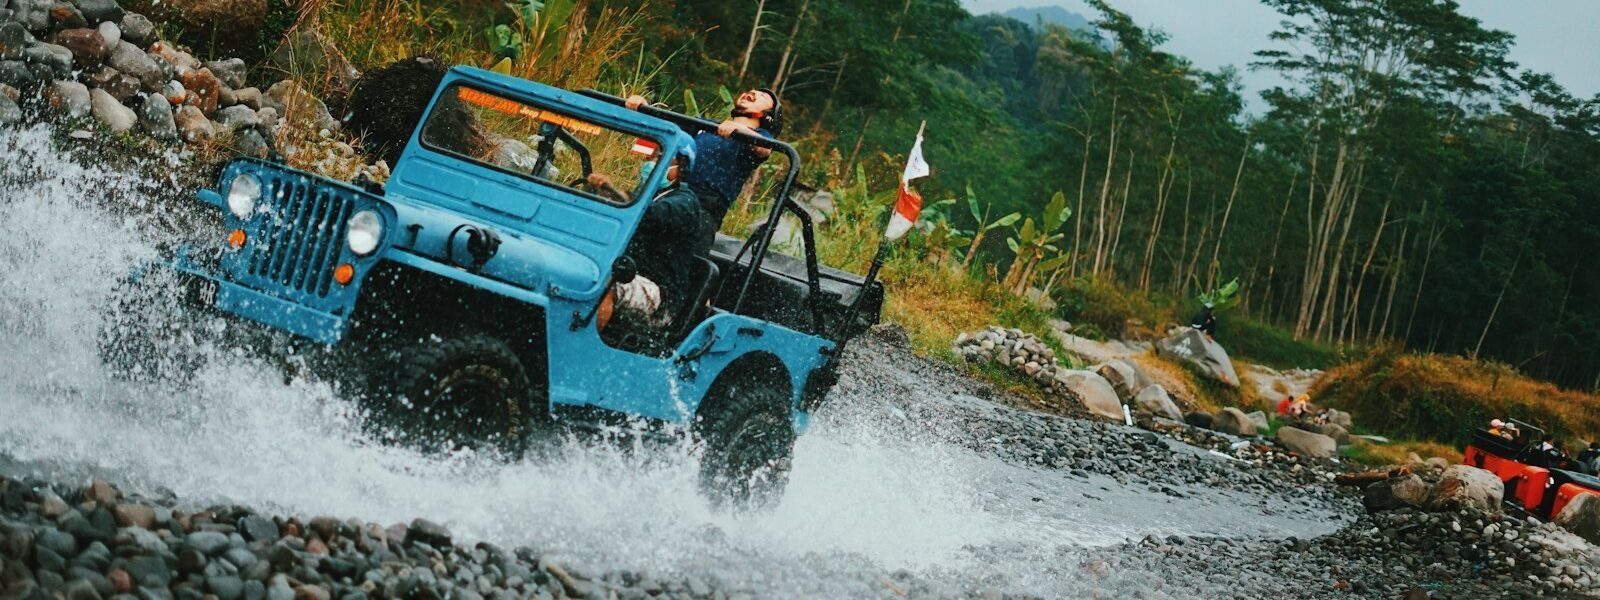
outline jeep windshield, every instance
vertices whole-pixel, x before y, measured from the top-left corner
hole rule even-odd
[[[428,148],[566,191],[614,204],[625,205],[636,199],[636,192],[653,171],[661,143],[555,110],[458,84],[446,90],[430,114],[422,132],[421,141]],[[589,175],[600,174],[611,186],[593,186]]]

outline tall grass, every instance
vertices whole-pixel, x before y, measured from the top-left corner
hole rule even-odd
[[[1506,365],[1454,356],[1413,354],[1386,347],[1363,359],[1331,369],[1312,394],[1326,403],[1349,410],[1359,423],[1383,424],[1376,429],[1387,435],[1439,441],[1460,446],[1470,441],[1472,432],[1495,418],[1515,418],[1539,425],[1561,438],[1600,439],[1600,396],[1568,390],[1528,378]]]

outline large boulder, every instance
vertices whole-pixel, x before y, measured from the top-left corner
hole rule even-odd
[[[1061,369],[1058,373],[1056,380],[1059,387],[1063,388],[1078,399],[1086,410],[1096,415],[1117,421],[1123,421],[1124,415],[1121,402],[1111,384],[1098,374],[1089,371]]]
[[[1276,430],[1276,437],[1279,442],[1291,451],[1302,456],[1318,458],[1332,457],[1337,448],[1336,442],[1328,436],[1299,429],[1294,427],[1284,426]]]
[[[1347,429],[1335,423],[1330,422],[1318,426],[1318,432],[1333,439],[1337,443],[1342,445],[1349,443],[1351,437]]]
[[[1197,329],[1185,327],[1168,337],[1157,342],[1158,354],[1187,364],[1196,368],[1203,373],[1231,387],[1239,387],[1240,380],[1226,352],[1221,346]]]
[[[1554,522],[1594,544],[1600,544],[1600,496],[1592,494],[1579,494],[1554,517]]]
[[[1428,508],[1435,510],[1458,510],[1469,507],[1490,512],[1499,512],[1504,493],[1504,483],[1497,477],[1488,471],[1465,465],[1454,465],[1445,470],[1428,503]]]
[[[1269,421],[1265,412],[1257,410],[1246,414],[1247,417],[1254,426],[1259,430],[1263,430],[1269,428]]]
[[[1194,411],[1184,415],[1184,422],[1192,426],[1207,429],[1211,429],[1214,423],[1215,417],[1210,413],[1203,411]]]
[[[1106,363],[1093,367],[1094,371],[1109,382],[1122,402],[1132,402],[1142,389],[1138,384],[1138,377],[1131,365],[1121,360]]]
[[[302,2],[272,2],[268,0],[131,0],[125,5],[156,20],[177,25],[176,31],[181,31],[181,41],[194,48],[205,49],[216,56],[235,56],[250,60],[262,57],[274,48],[298,19],[297,11]]]
[[[1136,395],[1135,402],[1139,409],[1153,415],[1178,421],[1184,421],[1184,415],[1171,398],[1169,393],[1161,385],[1148,385]]]
[[[1245,436],[1257,434],[1257,429],[1247,415],[1237,408],[1227,407],[1215,415],[1210,428],[1216,431]]]
[[[1363,488],[1363,505],[1368,512],[1378,512],[1408,507],[1412,508],[1421,507],[1426,503],[1433,487],[1414,474],[1408,474],[1403,476],[1391,478],[1373,483]]]
[[[1353,421],[1350,413],[1336,409],[1331,408],[1327,409],[1329,423],[1338,425],[1347,431],[1353,429]]]

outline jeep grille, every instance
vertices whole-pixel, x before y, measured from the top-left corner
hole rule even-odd
[[[318,187],[311,181],[275,178],[264,182],[263,198],[274,208],[270,217],[263,219],[248,258],[248,275],[262,283],[274,284],[325,298],[332,284],[334,268],[346,235],[346,224],[351,214],[353,202],[334,190]]]

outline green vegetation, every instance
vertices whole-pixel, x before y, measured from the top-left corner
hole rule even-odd
[[[1471,440],[1472,431],[1485,428],[1492,418],[1517,418],[1543,427],[1563,439],[1600,440],[1600,396],[1567,390],[1526,377],[1505,365],[1451,356],[1408,353],[1391,347],[1377,350],[1366,358],[1332,369],[1312,393],[1316,399],[1351,412],[1356,422],[1383,425],[1375,428],[1389,435],[1437,441],[1460,446]]]
[[[1266,92],[1267,113],[1247,115],[1235,70],[1206,71],[1162,49],[1165,38],[1098,0],[1094,33],[966,13],[957,0],[759,0],[755,2],[523,1],[512,3],[348,0],[307,4],[316,24],[362,70],[420,53],[486,68],[505,57],[515,75],[558,85],[646,95],[681,110],[718,118],[731,90],[764,85],[783,92],[788,122],[784,135],[806,158],[801,183],[834,193],[837,209],[818,229],[823,260],[859,272],[871,261],[916,128],[927,120],[925,152],[935,174],[915,184],[930,202],[919,229],[892,251],[881,276],[892,290],[884,316],[905,325],[918,351],[948,357],[954,335],[999,322],[1045,336],[1051,318],[1070,320],[1085,337],[1149,340],[1188,320],[1203,293],[1221,293],[1237,274],[1236,307],[1221,317],[1218,339],[1238,358],[1280,368],[1324,368],[1349,359],[1322,394],[1393,435],[1457,441],[1464,426],[1495,415],[1566,420],[1563,432],[1600,433],[1585,410],[1592,397],[1536,384],[1487,362],[1423,357],[1380,348],[1388,344],[1515,363],[1523,373],[1572,388],[1600,388],[1600,303],[1600,278],[1582,276],[1600,243],[1600,99],[1577,99],[1544,74],[1519,69],[1506,58],[1512,38],[1472,19],[1444,0],[1263,0],[1285,17],[1273,40],[1262,40],[1258,67],[1280,72],[1289,84]],[[724,227],[741,234],[764,213],[782,164],[769,164]],[[1202,406],[1249,403],[1249,395],[1196,382],[1189,391]],[[1485,380],[1521,382],[1513,395]],[[1045,311],[1028,297],[1048,296],[1058,308]],[[325,77],[298,73],[317,91]]]

